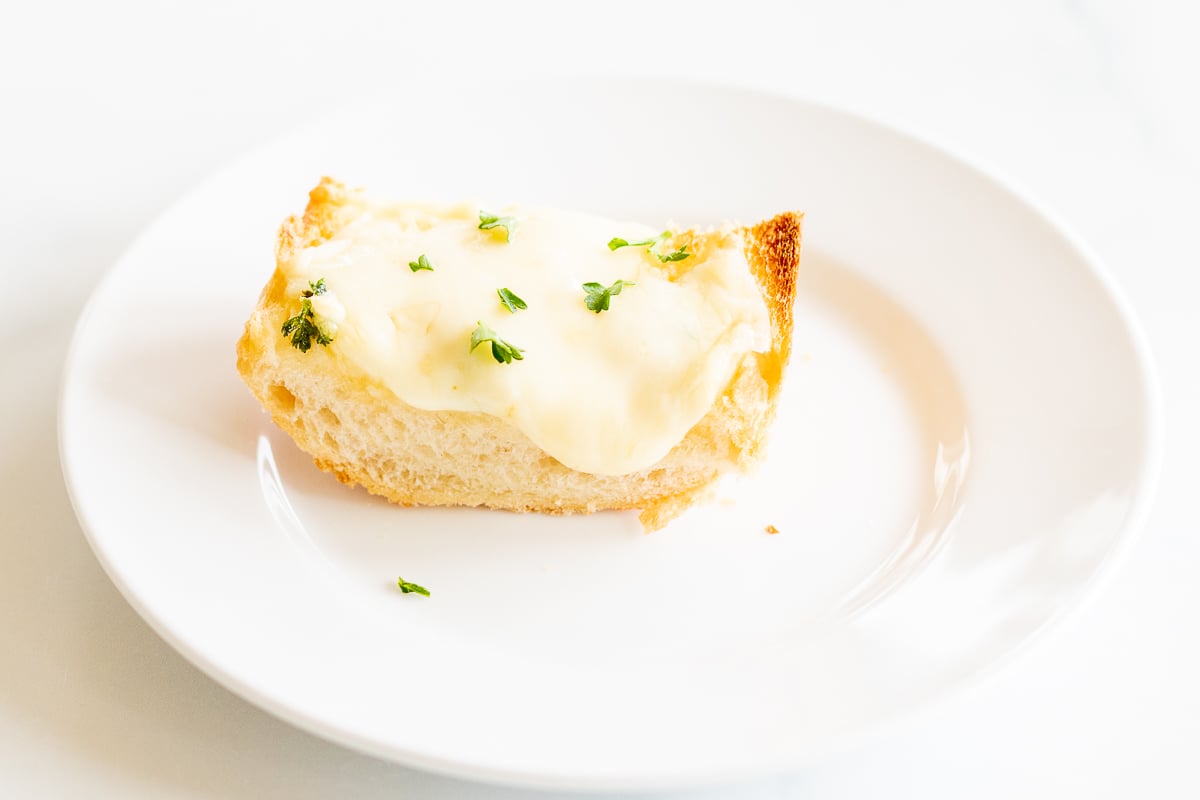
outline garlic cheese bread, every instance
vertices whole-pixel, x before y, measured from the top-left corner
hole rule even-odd
[[[802,214],[786,212],[751,227],[726,226],[710,231],[663,231],[579,213],[532,207],[490,209],[381,202],[326,177],[311,193],[305,213],[286,220],[279,234],[276,266],[237,345],[237,367],[248,387],[280,427],[327,472],[402,505],[455,505],[556,513],[639,508],[646,529],[659,528],[697,499],[723,472],[750,467],[761,455],[790,351],[795,280],[800,255]]]

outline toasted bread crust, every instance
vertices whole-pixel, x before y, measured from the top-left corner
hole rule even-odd
[[[791,347],[796,280],[800,254],[802,213],[786,212],[756,225],[709,234],[689,232],[684,235],[701,244],[708,235],[737,235],[770,315],[771,351],[747,354],[714,406],[662,460],[650,468],[622,476],[598,476],[571,470],[535,446],[518,429],[501,419],[480,413],[429,411],[414,408],[368,377],[348,374],[323,347],[303,354],[290,347],[278,330],[290,313],[286,278],[278,266],[265,288],[237,346],[237,370],[274,421],[324,470],[401,505],[464,505],[549,513],[590,512],[603,509],[641,509],[641,521],[647,530],[657,529],[687,508],[726,470],[749,468],[761,455]],[[298,250],[328,240],[355,215],[356,194],[327,176],[311,191],[304,215],[289,217],[282,225],[276,250],[279,264],[288,261]]]

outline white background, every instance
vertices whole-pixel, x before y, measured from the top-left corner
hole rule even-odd
[[[1166,458],[1158,498],[1141,542],[1099,600],[997,676],[890,735],[801,774],[672,798],[1163,798],[1200,796],[1195,754],[1200,746],[1200,463],[1200,324],[1200,18],[1193,3],[1145,2],[702,3],[604,2],[553,5],[495,1],[487,4],[270,2],[26,4],[6,11],[0,33],[0,279],[0,332],[0,795],[18,797],[516,798],[534,793],[478,786],[393,766],[320,741],[255,709],[210,681],[157,638],[122,600],[89,551],[67,502],[56,454],[55,406],[60,367],[75,316],[102,273],[156,213],[215,167],[283,133],[331,102],[419,76],[478,75],[481,91],[502,92],[509,77],[547,73],[679,76],[755,87],[832,103],[896,124],[983,164],[1044,202],[1093,244],[1122,284],[1143,321],[1159,362],[1167,416]]]

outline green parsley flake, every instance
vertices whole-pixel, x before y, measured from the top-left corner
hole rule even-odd
[[[518,227],[518,221],[515,217],[507,216],[500,216],[481,210],[479,213],[480,224],[478,226],[478,230],[490,230],[501,227],[505,230],[505,241],[510,242]]]
[[[484,323],[477,321],[477,327],[473,332],[470,339],[470,348],[469,352],[473,352],[482,342],[490,342],[493,357],[499,363],[508,364],[515,360],[523,360],[523,350],[503,340],[497,333]]]
[[[324,277],[314,283],[310,281],[309,288],[301,292],[302,301],[300,311],[294,316],[286,320],[281,329],[283,335],[290,338],[292,346],[304,353],[310,351],[312,338],[316,338],[319,345],[326,346],[332,341],[332,336],[327,334],[318,323],[312,308],[311,298],[326,293]]]
[[[655,248],[667,240],[671,235],[670,231],[665,231],[658,236],[638,241],[631,242],[621,238],[613,238],[607,243],[611,252],[623,247],[636,247],[647,246],[651,248]]]
[[[585,283],[582,287],[586,293],[585,304],[587,309],[598,314],[603,311],[609,310],[612,297],[620,294],[624,287],[637,285],[633,282],[621,280],[617,280],[610,286],[606,288],[602,284],[594,282]]]
[[[657,258],[664,263],[669,262],[680,261],[690,256],[691,254],[687,252],[687,244],[670,253],[665,255],[652,251]]]
[[[417,584],[405,581],[402,577],[397,579],[397,584],[401,592],[405,594],[415,593],[426,597],[430,597],[430,592],[425,588]]]
[[[508,309],[512,313],[516,313],[517,310],[527,310],[527,305],[524,300],[513,293],[507,288],[499,288],[496,292],[501,301]]]
[[[417,261],[407,263],[413,273],[423,270],[433,271],[434,267],[425,254],[419,256]]]
[[[623,247],[648,247],[648,251],[664,263],[669,262],[680,261],[690,256],[685,245],[668,254],[659,253],[659,247],[672,237],[671,231],[664,231],[659,236],[631,242],[621,238],[613,238],[607,243],[611,252]]]

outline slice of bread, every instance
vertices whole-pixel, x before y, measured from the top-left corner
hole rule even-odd
[[[314,347],[305,354],[291,346],[279,329],[295,311],[296,299],[281,268],[268,281],[237,345],[237,367],[248,387],[275,421],[322,468],[346,484],[359,485],[400,505],[451,505],[552,513],[592,512],[605,509],[639,509],[646,530],[658,529],[696,501],[725,471],[750,468],[762,454],[791,347],[792,313],[800,254],[802,213],[786,212],[754,226],[677,233],[675,242],[687,244],[693,253],[703,253],[706,243],[732,236],[742,248],[768,314],[772,341],[767,352],[747,352],[709,411],[664,458],[649,468],[619,476],[595,475],[571,469],[547,454],[507,421],[484,413],[422,410],[406,404],[380,382],[337,362],[334,348]],[[299,250],[328,240],[360,211],[353,192],[327,177],[312,192],[304,215],[287,219],[280,230],[276,259],[283,264]]]

